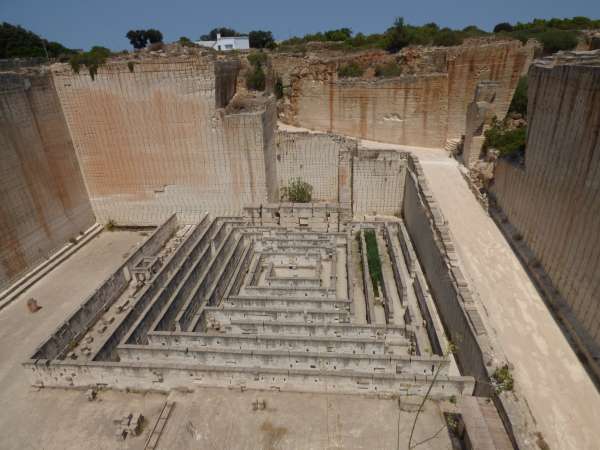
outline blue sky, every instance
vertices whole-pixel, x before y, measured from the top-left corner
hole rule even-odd
[[[498,22],[528,21],[534,18],[568,17],[583,15],[596,19],[600,18],[600,0],[394,0],[230,0],[226,1],[156,0],[99,0],[0,0],[0,20],[25,27],[50,40],[58,41],[69,47],[87,49],[94,45],[101,45],[117,50],[129,48],[129,42],[124,36],[129,29],[157,28],[162,31],[166,41],[173,41],[184,35],[195,39],[217,26],[229,26],[241,31],[260,29],[272,30],[277,39],[334,28],[348,27],[357,32],[369,33],[382,31],[390,25],[396,16],[403,16],[408,23],[418,25],[433,21],[442,26],[458,28],[473,24],[489,31]]]

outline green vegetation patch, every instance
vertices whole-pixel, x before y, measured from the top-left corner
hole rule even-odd
[[[511,129],[508,128],[505,123],[498,121],[495,118],[491,127],[485,131],[485,139],[483,147],[485,150],[493,148],[499,151],[499,156],[506,158],[521,156],[525,153],[527,133],[527,127],[522,127]]]
[[[111,55],[111,51],[105,47],[95,46],[88,52],[82,52],[74,55],[70,58],[69,63],[71,66],[73,71],[78,74],[83,65],[87,68],[92,80],[94,80],[99,67],[105,63],[107,58]]]
[[[520,78],[510,105],[509,108],[509,112],[521,114],[525,118],[527,114],[528,92],[528,79],[526,75]]]
[[[282,200],[285,200],[296,203],[307,203],[311,201],[312,197],[313,187],[308,183],[302,180],[298,177],[290,180],[287,186],[281,188],[281,194]]]
[[[36,34],[19,26],[15,26],[5,22],[0,24],[0,59],[14,58],[39,57],[60,58],[64,56],[74,54],[74,50],[66,48],[61,44],[57,42],[47,41]]]
[[[368,266],[373,287],[374,292],[376,296],[379,296],[379,287],[382,283],[382,274],[381,261],[378,249],[375,231],[373,230],[366,230],[364,233],[366,246]]]
[[[508,365],[504,365],[501,367],[496,369],[492,376],[492,382],[494,386],[497,394],[504,391],[512,391],[514,386],[514,381]]]
[[[396,77],[402,75],[402,68],[398,63],[394,62],[390,62],[385,64],[376,66],[375,71],[375,77]]]
[[[360,77],[364,74],[364,69],[359,65],[355,62],[350,62],[350,63],[340,66],[337,71],[338,77],[343,78]]]

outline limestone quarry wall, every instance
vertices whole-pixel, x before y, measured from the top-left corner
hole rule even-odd
[[[288,185],[289,181],[297,177],[313,185],[312,201],[335,202],[340,202],[340,190],[346,190],[351,189],[351,181],[346,169],[344,174],[344,166],[348,164],[349,158],[345,155],[353,150],[357,144],[338,136],[316,133],[290,133],[280,130],[276,134],[276,161],[277,183],[280,188]]]
[[[447,102],[448,81],[446,75],[436,74],[421,77],[411,76],[379,81],[337,80],[325,83],[308,80],[301,80],[297,88],[300,92],[294,124],[307,128],[326,131],[378,141],[426,146],[441,146],[445,143],[448,117]]]
[[[586,65],[547,65],[540,63],[533,66],[529,72],[528,137],[524,168],[501,161],[496,168],[492,192],[511,224],[515,226],[566,302],[575,321],[574,325],[581,338],[600,349],[600,197],[600,63],[594,67]]]
[[[46,73],[16,74],[0,73],[0,290],[74,237],[94,224],[95,220],[83,181],[73,146],[51,77]]]
[[[369,78],[370,70],[362,78],[338,79],[337,68],[353,58],[360,62],[365,60],[365,55],[316,61],[309,58],[293,58],[288,55],[273,56],[275,70],[281,77],[286,89],[281,116],[283,120],[293,125],[369,139],[399,144],[435,147],[442,147],[447,139],[458,139],[465,131],[465,118],[468,105],[473,99],[476,85],[482,80],[493,80],[499,82],[495,102],[498,115],[505,115],[520,76],[524,74],[532,60],[535,48],[533,44],[524,45],[517,41],[481,42],[475,41],[461,46],[432,48],[406,48],[394,57],[402,69],[402,76],[386,79]],[[375,53],[373,64],[383,62],[387,58]]]
[[[233,64],[215,61],[207,57],[187,56],[178,58],[160,58],[140,60],[131,72],[126,62],[113,62],[101,67],[94,81],[84,69],[77,75],[69,66],[59,65],[54,68],[55,82],[79,159],[93,208],[100,221],[114,220],[119,224],[158,224],[176,211],[190,220],[198,220],[205,210],[217,215],[240,214],[244,205],[268,200],[267,178],[272,177],[272,163],[265,161],[273,152],[264,147],[271,145],[276,113],[274,105],[243,112],[228,114],[221,108],[234,94],[238,67]]]
[[[407,162],[406,155],[397,151],[374,150],[360,150],[353,160],[353,216],[376,215],[393,215],[400,216],[403,201]]]

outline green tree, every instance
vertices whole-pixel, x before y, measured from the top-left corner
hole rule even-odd
[[[260,49],[267,48],[271,49],[275,47],[275,41],[271,31],[256,30],[249,33],[249,44],[251,48],[256,48]]]
[[[578,45],[578,38],[576,33],[572,31],[555,29],[546,31],[540,34],[538,38],[543,45],[544,52],[548,54],[563,50],[572,50]]]
[[[506,22],[501,22],[503,23],[499,23],[494,27],[493,31],[494,33],[505,32],[511,32],[513,31],[513,27],[510,23]]]
[[[149,30],[145,30],[145,36],[151,44],[161,42],[163,42],[163,36],[161,32],[159,30],[155,29],[147,29]]]
[[[178,43],[180,45],[186,47],[194,47],[196,44],[189,39],[188,37],[183,36],[179,38]]]
[[[395,19],[393,26],[388,29],[385,34],[385,49],[391,53],[395,53],[410,43],[409,34],[408,30],[404,23],[404,20],[401,16]]]
[[[129,40],[134,49],[142,49],[147,45],[148,39],[146,35],[145,30],[131,30],[127,32],[126,36]]]
[[[460,45],[463,39],[460,33],[456,31],[452,30],[448,28],[441,29],[435,36],[433,40],[433,44],[437,46],[451,46]]]
[[[217,34],[221,34],[221,37],[233,37],[240,36],[240,33],[233,29],[225,27],[219,27],[213,29],[207,34],[201,36],[199,40],[206,41],[213,41],[217,40]]]
[[[4,59],[18,57],[46,57],[46,51],[49,58],[57,58],[64,55],[75,54],[74,50],[68,48],[57,42],[47,41],[36,34],[19,26],[15,26],[5,22],[0,25],[0,58]]]
[[[330,41],[344,41],[351,38],[352,34],[352,30],[348,28],[340,28],[342,29],[329,30],[324,33],[325,40]]]

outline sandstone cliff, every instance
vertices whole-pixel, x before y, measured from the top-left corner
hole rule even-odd
[[[396,56],[379,51],[329,58],[323,56],[273,55],[273,68],[281,78],[286,89],[281,114],[282,120],[293,125],[369,139],[408,145],[442,147],[448,139],[458,139],[465,131],[465,118],[468,105],[473,99],[476,85],[481,81],[490,80],[499,82],[495,102],[499,116],[505,114],[520,76],[525,73],[534,55],[535,43],[524,45],[517,41],[482,41],[474,40],[457,47],[405,48]],[[339,79],[336,68],[351,60],[369,69],[362,78]],[[373,77],[373,67],[391,61],[398,62],[403,75],[386,79]]]
[[[524,168],[501,161],[496,168],[492,192],[501,208],[518,231],[550,278],[566,305],[562,312],[563,318],[570,320],[580,342],[587,346],[590,358],[600,359],[600,208],[600,51],[583,53],[567,53],[536,62],[529,71],[528,136]]]
[[[58,93],[78,156],[94,210],[100,221],[114,220],[120,224],[157,224],[174,212],[186,213],[193,220],[206,211],[216,214],[240,213],[243,205],[268,200],[267,180],[273,156],[270,152],[276,117],[274,104],[266,99],[260,108],[229,113],[225,108],[234,94],[239,66],[235,61],[220,61],[211,56],[183,55],[162,57],[148,57],[137,61],[131,70],[126,61],[110,61],[100,68],[94,80],[83,70],[78,75],[67,65],[54,65],[53,73]]]
[[[0,74],[0,226],[0,290],[68,241],[91,226],[95,221],[72,143],[52,79],[44,68]]]

